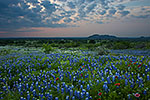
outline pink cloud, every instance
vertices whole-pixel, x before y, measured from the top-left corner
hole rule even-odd
[[[0,33],[8,33],[5,31],[0,31]]]

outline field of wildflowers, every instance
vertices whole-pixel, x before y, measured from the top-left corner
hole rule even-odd
[[[69,53],[53,52],[49,54],[42,53],[36,52],[30,53],[14,53],[3,56],[0,57],[0,79],[1,83],[0,94],[1,100],[38,100],[36,99],[43,100],[120,100],[148,100],[150,97],[150,58],[148,55],[144,56],[140,55],[130,55],[124,54],[115,56],[113,55],[94,56],[90,55],[86,52],[75,52]]]

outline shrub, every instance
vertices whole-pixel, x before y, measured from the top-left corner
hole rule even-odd
[[[1,49],[0,51],[0,55],[5,55],[10,54],[12,50],[10,49]]]
[[[109,54],[109,53],[108,49],[105,48],[101,46],[100,46],[95,49],[98,53],[98,55],[105,55]]]
[[[49,52],[53,51],[53,49],[51,45],[47,43],[46,45],[44,42],[43,46],[42,50],[43,49],[45,53],[51,53]]]
[[[84,44],[84,48],[85,47],[89,49],[93,49],[94,48],[94,44],[89,44],[91,43],[87,44]]]

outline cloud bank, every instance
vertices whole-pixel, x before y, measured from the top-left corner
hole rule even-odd
[[[0,3],[0,31],[11,31],[16,30],[21,28],[40,27],[60,28],[69,27],[79,27],[82,22],[87,23],[94,23],[101,24],[110,23],[113,21],[127,19],[150,19],[150,6],[138,6],[136,5],[132,7],[128,7],[128,3],[133,2],[140,2],[145,0],[1,0]]]

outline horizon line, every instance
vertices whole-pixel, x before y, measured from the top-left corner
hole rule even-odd
[[[7,39],[20,38],[89,38],[90,36],[97,35],[95,34],[88,36],[65,36],[51,37],[39,37],[31,36],[33,37],[28,36],[16,37],[0,37],[0,39]],[[108,35],[101,35],[97,34],[100,36],[115,36],[117,38],[150,38],[150,36],[122,36]]]

